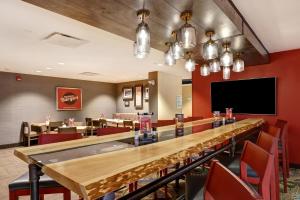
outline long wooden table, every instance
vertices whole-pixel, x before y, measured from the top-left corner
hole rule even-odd
[[[28,163],[38,165],[44,173],[51,177],[62,185],[75,192],[86,199],[94,199],[102,196],[106,193],[113,191],[123,186],[138,180],[150,174],[182,161],[190,157],[227,140],[262,125],[265,120],[250,118],[231,124],[183,136],[133,148],[133,146],[122,142],[122,140],[133,138],[133,132],[122,133],[118,134],[99,137],[93,137],[71,141],[16,149],[14,153],[18,157]],[[197,127],[206,124],[212,123],[215,119],[211,118],[209,119],[199,120],[185,123],[185,129]],[[158,135],[170,134],[170,131],[174,130],[176,126],[172,125],[159,128]],[[103,152],[94,151],[101,147],[97,145],[107,145],[108,150]],[[93,155],[88,152],[87,148],[92,148]],[[72,156],[74,149],[78,156]],[[67,157],[63,155],[72,155]]]

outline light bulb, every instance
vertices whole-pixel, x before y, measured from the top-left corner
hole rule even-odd
[[[188,49],[192,48],[196,46],[196,32],[195,28],[191,25],[187,23],[183,25],[181,29],[180,41],[182,42],[183,46],[183,48]]]
[[[147,55],[150,51],[150,32],[149,28],[147,24],[143,22],[141,22],[138,26],[136,32],[136,51],[138,55],[142,55],[146,54]]]
[[[244,71],[244,62],[241,58],[237,58],[233,63],[233,67],[232,71],[236,72],[240,72]]]
[[[231,51],[226,50],[222,55],[220,59],[221,63],[222,66],[227,67],[231,66],[233,63],[233,55]]]
[[[214,59],[218,57],[218,46],[214,41],[210,40],[204,44],[203,47],[203,57],[205,60],[209,60]]]
[[[200,72],[201,76],[208,76],[210,73],[210,69],[208,65],[207,64],[203,64],[200,68]]]
[[[210,68],[210,71],[215,73],[221,71],[220,62],[216,59],[212,60],[209,64]]]
[[[174,42],[172,46],[173,54],[173,55],[175,59],[179,59],[183,58],[184,54],[184,52],[181,44],[177,41],[178,42]]]
[[[176,61],[173,55],[172,47],[170,46],[167,52],[165,52],[165,64],[171,66],[177,63],[176,62]]]
[[[226,80],[230,79],[230,67],[223,67],[223,79]]]
[[[185,69],[189,72],[191,72],[195,70],[195,61],[190,58],[186,61],[185,65]]]

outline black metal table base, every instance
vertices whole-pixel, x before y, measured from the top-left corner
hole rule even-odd
[[[29,164],[29,178],[31,190],[31,200],[39,200],[39,182],[40,176],[44,175],[43,174],[40,167],[38,165],[34,164]]]

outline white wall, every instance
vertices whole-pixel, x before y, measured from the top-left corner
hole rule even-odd
[[[187,85],[182,85],[182,111],[185,117],[192,117],[192,84],[185,84]]]
[[[176,96],[182,96],[182,78],[178,76],[173,75],[163,72],[158,72],[158,120],[174,119],[176,113],[181,113],[182,109],[176,107]]]

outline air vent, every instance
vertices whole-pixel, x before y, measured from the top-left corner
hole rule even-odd
[[[75,48],[87,43],[88,41],[75,37],[61,33],[55,32],[43,39],[46,41],[46,42],[57,45],[71,48]]]
[[[91,76],[97,76],[101,74],[90,72],[83,72],[78,75]]]

